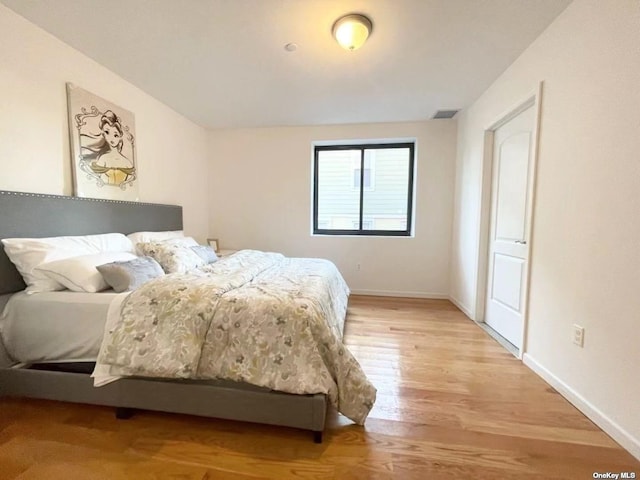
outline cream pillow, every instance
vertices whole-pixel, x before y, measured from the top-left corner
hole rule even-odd
[[[96,267],[109,263],[119,261],[129,261],[137,258],[134,254],[127,252],[104,252],[102,253],[79,256],[55,261],[42,264],[34,270],[43,273],[53,280],[58,282],[68,289],[77,292],[86,292],[93,293],[105,290],[110,287]]]
[[[183,273],[205,265],[205,261],[190,248],[192,246],[180,241],[166,241],[164,242],[149,242],[137,244],[137,248],[141,253],[142,256],[149,256],[158,262],[166,273]]]

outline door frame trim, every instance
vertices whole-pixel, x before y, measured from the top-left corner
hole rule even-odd
[[[530,107],[534,107],[534,122],[532,136],[530,174],[531,175],[528,194],[529,198],[526,215],[528,219],[527,230],[527,261],[524,278],[525,284],[523,294],[523,326],[521,340],[521,346],[518,353],[518,358],[522,359],[526,350],[529,310],[529,297],[532,254],[532,245],[534,222],[534,214],[540,127],[543,85],[541,80],[535,89],[522,100],[509,109],[484,128],[484,139],[480,220],[480,230],[478,264],[476,282],[476,303],[475,307],[476,317],[474,321],[484,323],[488,277],[489,247],[493,166],[493,155],[494,131]]]

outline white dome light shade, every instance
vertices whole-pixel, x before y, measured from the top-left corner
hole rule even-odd
[[[372,29],[372,23],[367,17],[357,14],[351,14],[340,18],[335,23],[333,27],[333,34],[339,44],[347,50],[356,50],[362,46],[366,41],[370,34]]]

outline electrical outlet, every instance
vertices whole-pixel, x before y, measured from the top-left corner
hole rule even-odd
[[[358,271],[361,270],[361,265],[362,264],[358,263],[356,264],[356,268]]]
[[[573,327],[573,343],[579,346],[579,347],[583,347],[584,345],[584,329],[583,327],[576,324],[574,324]]]

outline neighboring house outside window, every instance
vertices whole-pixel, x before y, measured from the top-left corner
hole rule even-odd
[[[362,171],[360,163],[360,158],[358,158],[352,162],[353,168],[353,188],[357,190],[360,188],[361,178],[362,178],[365,190],[366,191],[372,191],[375,187],[375,149],[366,153],[364,160],[364,174],[361,173]]]
[[[396,143],[392,144],[369,144],[314,146],[314,185],[313,234],[343,235],[410,236],[411,232],[413,205],[413,180],[415,143]]]

